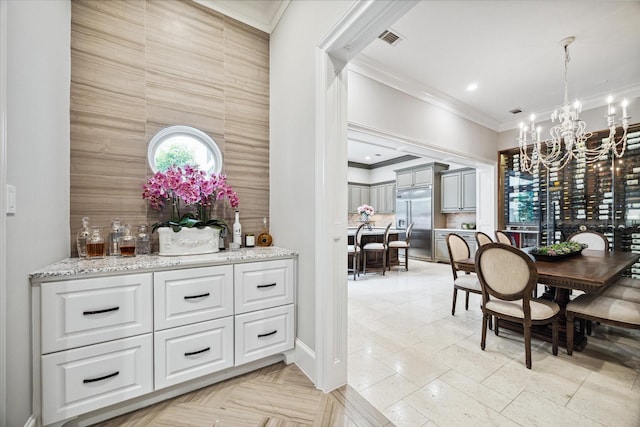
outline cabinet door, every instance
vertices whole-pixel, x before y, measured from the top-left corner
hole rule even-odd
[[[446,174],[441,176],[441,212],[458,212],[460,207],[460,174],[456,173],[452,174]]]
[[[434,247],[435,251],[434,256],[435,260],[444,261],[449,261],[449,257],[448,250],[446,242],[446,239],[442,239],[436,238],[435,241]]]
[[[433,169],[430,167],[427,168],[414,170],[414,174],[413,181],[414,186],[422,186],[431,185],[433,182]]]
[[[380,186],[378,185],[372,185],[370,188],[369,192],[370,198],[369,203],[374,209],[376,213],[383,213],[384,211],[382,200],[380,199],[378,189],[379,191]]]
[[[413,184],[413,176],[412,171],[408,170],[410,171],[397,172],[396,175],[396,182],[397,188],[408,188],[412,186]]]
[[[360,203],[358,206],[365,204],[370,204],[370,190],[368,186],[359,186],[360,188]],[[357,208],[356,206],[356,210],[357,212]]]
[[[395,184],[390,183],[383,186],[383,198],[385,202],[386,207],[385,212],[390,213],[395,213],[395,202],[396,198],[395,191]]]
[[[476,207],[476,172],[474,171],[461,172],[461,183],[462,187],[461,192],[461,206],[462,210],[469,211],[475,211]]]
[[[356,213],[357,211],[357,207],[359,206],[360,194],[359,189],[356,193],[356,186],[349,184],[348,187],[348,209],[349,213]]]

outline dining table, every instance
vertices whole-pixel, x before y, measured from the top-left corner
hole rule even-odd
[[[548,290],[541,297],[554,301],[559,305],[561,314],[560,321],[560,345],[566,346],[566,306],[570,300],[571,291],[578,290],[587,293],[599,293],[612,284],[628,269],[640,259],[640,254],[622,251],[608,251],[584,249],[581,253],[571,256],[554,259],[536,260],[533,255],[528,254],[534,260],[538,275],[538,283],[546,285]],[[468,258],[455,261],[457,266],[461,270],[468,272],[475,272],[475,258]],[[588,342],[583,330],[575,331],[574,350],[582,351]],[[542,327],[532,331],[532,336],[551,341],[550,327]],[[520,331],[522,326],[504,322],[507,328]],[[528,252],[533,248],[524,248],[524,252]],[[503,320],[499,323],[503,327]]]

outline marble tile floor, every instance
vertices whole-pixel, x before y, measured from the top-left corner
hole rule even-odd
[[[471,294],[469,311],[465,311],[463,294],[459,293],[455,316],[451,315],[452,279],[450,265],[409,260],[409,272],[397,267],[383,275],[374,273],[360,276],[356,281],[349,275],[348,383],[397,426],[591,426],[640,427],[640,331],[597,325],[584,351],[568,356],[565,348],[560,346],[558,356],[552,356],[550,343],[532,339],[532,370],[525,369],[523,337],[502,328],[498,337],[489,330],[485,352],[480,349],[481,313],[479,306],[482,296]]]

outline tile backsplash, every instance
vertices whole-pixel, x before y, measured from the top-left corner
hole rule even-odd
[[[463,213],[459,213],[445,214],[446,220],[446,228],[451,229],[460,229],[463,222],[464,223],[476,223],[476,214],[472,212],[467,212]]]

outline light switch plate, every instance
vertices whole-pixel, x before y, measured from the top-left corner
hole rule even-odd
[[[6,213],[9,214],[15,214],[16,212],[16,186],[7,184],[7,189],[6,196],[7,194],[6,207]]]

